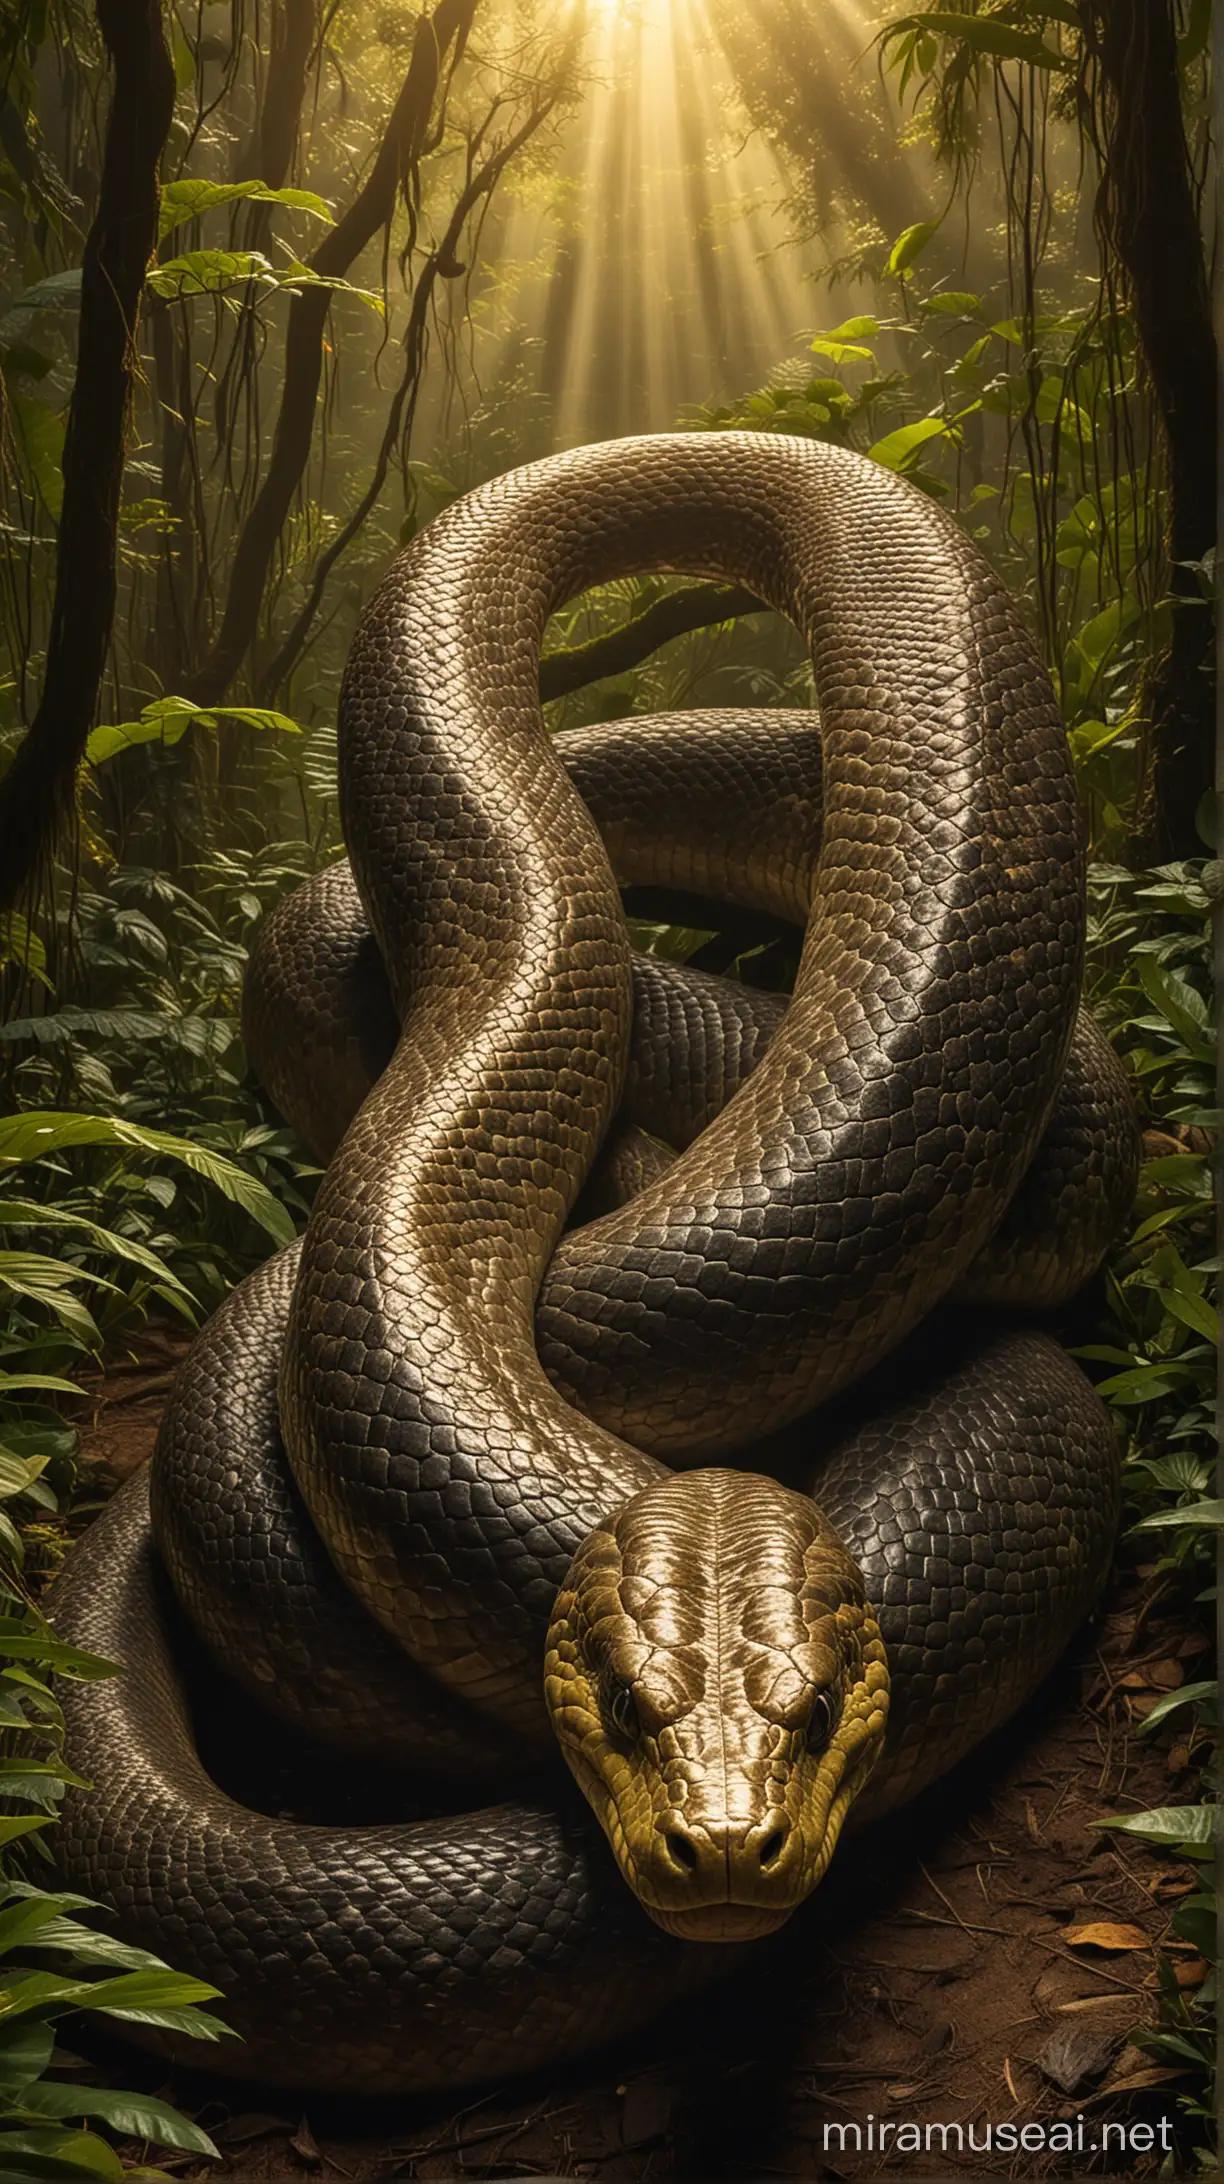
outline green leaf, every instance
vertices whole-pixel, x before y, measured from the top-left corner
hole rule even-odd
[[[170,21],[171,44],[176,88],[180,94],[190,90],[195,83],[197,72],[197,54],[186,35],[176,9],[172,9]]]
[[[1193,66],[1206,52],[1210,41],[1212,6],[1212,0],[1191,0],[1186,32],[1178,41],[1178,65],[1183,72]]]
[[[30,480],[50,517],[58,523],[62,508],[63,488],[62,460],[66,423],[64,415],[43,402],[10,387],[8,395],[8,407],[19,452]]]
[[[811,340],[810,348],[813,353],[826,357],[835,364],[857,361],[873,361],[871,349],[859,344],[841,342],[830,336],[818,335]]]
[[[52,2129],[0,2132],[0,2174],[12,2184],[27,2177],[81,2176],[98,2180],[98,2184],[123,2184],[125,2173],[123,2164],[113,2148],[92,2133]],[[20,2158],[23,2154],[32,2158],[23,2165]]]
[[[190,296],[227,293],[231,288],[248,286],[253,282],[275,285],[276,277],[270,260],[261,252],[213,249],[190,252],[150,267],[145,284],[157,295],[170,300],[180,300]]]
[[[981,298],[969,292],[940,291],[923,299],[921,305],[923,312],[958,317],[982,317],[984,308]]]
[[[264,1185],[215,1152],[184,1139],[108,1116],[92,1116],[52,1110],[33,1110],[0,1119],[0,1164],[15,1165],[77,1147],[93,1145],[119,1146],[175,1159],[207,1180],[227,1198],[239,1205],[278,1243],[289,1243],[295,1234],[291,1216]]]
[[[929,417],[898,428],[878,440],[868,451],[869,459],[897,472],[903,471],[922,446],[933,439],[946,436],[948,429],[948,420]]]
[[[1147,1734],[1170,1714],[1184,1705],[1210,1702],[1213,1706],[1218,1697],[1219,1687],[1217,1681],[1213,1680],[1183,1686],[1178,1690],[1163,1695],[1138,1725],[1139,1734]]]
[[[157,741],[168,747],[177,743],[191,724],[215,727],[219,719],[232,719],[261,731],[298,734],[301,728],[289,717],[272,709],[241,706],[202,708],[187,699],[171,695],[145,706],[138,721],[100,726],[91,733],[86,746],[86,759],[95,766],[136,745]]]
[[[0,2101],[29,2084],[46,2070],[54,2052],[55,2032],[52,2024],[29,2020],[23,2020],[8,2027],[0,2039]]]
[[[15,1816],[5,1815],[0,1817],[0,1846],[43,1829],[52,1823],[46,1816],[26,1815]]]
[[[124,2136],[183,2149],[219,2160],[220,2153],[208,2135],[166,2103],[144,2095],[46,2082],[31,2087],[23,2097],[23,2105],[39,2114],[57,2118],[98,2118]]]
[[[1015,28],[993,15],[950,14],[943,11],[924,11],[905,18],[908,24],[957,42],[976,55],[994,59],[1019,61],[1029,65],[1064,73],[1072,72],[1074,64],[1071,58],[1044,44],[1040,32]]]
[[[1186,980],[1145,954],[1136,959],[1140,980],[1146,992],[1180,1037],[1195,1059],[1214,1062],[1215,1056],[1214,1042],[1209,1031],[1208,1007],[1203,998]]]
[[[1094,1827],[1114,1828],[1152,1843],[1176,1846],[1181,1844],[1209,1846],[1216,1840],[1218,1828],[1218,1809],[1213,1805],[1196,1805],[1158,1808],[1126,1816],[1114,1816],[1089,1823]]]
[[[1189,1527],[1216,1527],[1224,1525],[1224,1499],[1211,1498],[1158,1511],[1139,1520],[1133,1528],[1137,1531],[1144,1530],[1177,1529]]]
[[[906,277],[908,270],[921,254],[941,226],[941,220],[916,222],[905,229],[893,243],[884,270],[887,275]]]
[[[0,1659],[31,1659],[45,1664],[56,1672],[80,1680],[97,1680],[117,1673],[116,1665],[97,1656],[61,1643],[50,1633],[22,1633],[0,1637]],[[0,1776],[8,1763],[0,1759]]]
[[[1219,1340],[1219,1316],[1203,1297],[1173,1289],[1160,1288],[1157,1293],[1162,1303],[1171,1316],[1214,1343]]]
[[[35,1946],[39,1949],[70,1953],[80,1964],[103,1964],[127,1970],[166,1970],[163,1961],[152,1953],[127,1944],[108,1934],[102,1933],[74,1919],[56,1914],[41,1926]],[[73,1903],[92,1908],[89,1899],[59,1897],[60,1905]]]
[[[137,1266],[158,1283],[179,1290],[184,1297],[189,1294],[165,1262],[143,1245],[98,1225],[86,1217],[64,1209],[41,1205],[34,1201],[0,1201],[0,1229],[11,1226],[71,1228],[87,1237],[101,1250],[112,1256]],[[0,1027],[0,1038],[12,1027]]]
[[[280,205],[305,212],[332,225],[332,214],[325,200],[312,191],[300,189],[271,189],[263,181],[252,180],[228,184],[199,180],[183,180],[170,183],[161,190],[159,232],[163,239],[183,223],[219,206],[243,199]]]
[[[55,1897],[38,1894],[19,1900],[0,1911],[0,1955],[7,1955],[18,1949],[29,1945],[33,1937],[59,1915],[60,1905]]]
[[[14,1393],[32,1390],[41,1390],[78,1396],[82,1392],[74,1382],[55,1376],[26,1373],[11,1373],[0,1370],[0,1397]]]
[[[860,315],[847,320],[820,338],[837,342],[848,341],[852,342],[876,337],[881,331],[880,321],[873,316]]]

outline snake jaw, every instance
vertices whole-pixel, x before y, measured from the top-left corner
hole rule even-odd
[[[547,1648],[545,1693],[557,1741],[606,1834],[625,1879],[655,1922],[682,1939],[744,1941],[776,1930],[823,1877],[846,1815],[883,1747],[889,1676],[880,1631],[865,1602],[860,1574],[814,1504],[767,1479],[725,1471],[691,1472],[650,1487],[583,1542],[554,1607]]]

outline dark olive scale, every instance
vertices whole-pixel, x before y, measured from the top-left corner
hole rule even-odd
[[[352,1113],[301,1244],[249,1278],[209,1325],[179,1379],[159,1444],[154,1486],[159,1546],[204,1641],[266,1699],[350,1752],[377,1746],[497,1781],[507,1740],[541,1749],[540,1659],[549,1606],[579,1540],[671,1465],[739,1449],[867,1374],[973,1267],[1029,1174],[1073,1050],[1084,932],[1083,848],[1065,740],[1049,683],[1004,591],[948,517],[903,481],[846,452],[777,435],[691,434],[581,449],[497,481],[444,513],[400,558],[361,622],[340,707],[343,820],[372,941],[356,928],[344,873],[311,884],[320,975],[267,1031],[285,1081],[326,1080],[322,1133]],[[592,1822],[542,1774],[540,1799],[394,1827],[311,1828],[240,1809],[202,1771],[167,1635],[141,1478],[93,1526],[59,1580],[52,1607],[64,1638],[127,1662],[134,1673],[63,1692],[70,1758],[95,1788],[67,1794],[55,1851],[67,1880],[115,1910],[122,1934],[221,1987],[247,2044],[225,2056],[234,2072],[322,2090],[410,2092],[552,2063],[668,2011],[738,1956],[669,1939],[632,1900]],[[1117,1458],[1106,1413],[1048,1336],[1020,1331],[948,1365],[925,1392],[858,1427],[811,1484],[861,1567],[893,1658],[888,1747],[866,1793],[877,1810],[955,1760],[1032,1691],[1096,1596],[1117,1519]],[[679,844],[658,884],[724,895],[809,922],[794,996],[784,1011],[649,961],[635,973],[609,856],[538,713],[538,657],[549,614],[586,585],[654,568],[734,579],[791,616],[810,642],[820,717],[770,717],[798,784],[778,799],[737,759],[745,839]],[[566,1222],[633,1069],[649,1096],[672,1072],[696,1130],[625,1204],[565,1234]],[[635,992],[640,1020],[684,1020],[674,1065],[630,1023]],[[637,824],[629,810],[600,816],[622,878]],[[710,834],[728,792],[702,794]],[[1054,1197],[1075,1192],[1069,1153]]]

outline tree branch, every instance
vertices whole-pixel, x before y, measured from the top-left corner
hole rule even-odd
[[[541,663],[540,694],[544,702],[566,695],[597,680],[630,670],[675,637],[739,617],[772,611],[750,591],[738,586],[702,584],[662,597],[622,627],[579,646],[547,652]]]

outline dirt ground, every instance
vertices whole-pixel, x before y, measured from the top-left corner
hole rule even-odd
[[[1177,2109],[1178,2074],[1155,2067],[1129,2036],[1156,2015],[1156,1956],[1179,1898],[1195,1884],[1187,1866],[1090,1824],[1105,1815],[1194,1798],[1197,1790],[1175,1727],[1141,1741],[1134,1725],[1160,1694],[1193,1677],[1205,1639],[1171,1614],[1150,1568],[1119,1571],[1100,1617],[1023,1715],[920,1804],[841,1848],[830,1878],[755,1980],[724,1989],[683,2023],[665,2024],[645,2042],[549,2078],[461,2101],[353,2111],[185,2078],[168,2087],[124,2053],[125,2081],[168,2092],[212,2134],[225,2155],[221,2166],[159,2152],[150,2157],[183,2179],[412,2179],[582,2177],[613,2184],[635,2180],[795,2177],[816,2180],[984,2175],[1154,2175],[1185,2127]],[[135,1357],[88,1390],[81,1420],[86,1454],[123,1477],[148,1456],[182,1338],[153,1332]],[[1019,2126],[1069,2122],[1073,2152],[1023,2150]],[[1180,1983],[1192,1987],[1207,1970],[1185,1944],[1170,1944]],[[1013,2140],[986,2150],[985,2126],[1014,2125]],[[902,2126],[955,2127],[915,2146]]]

